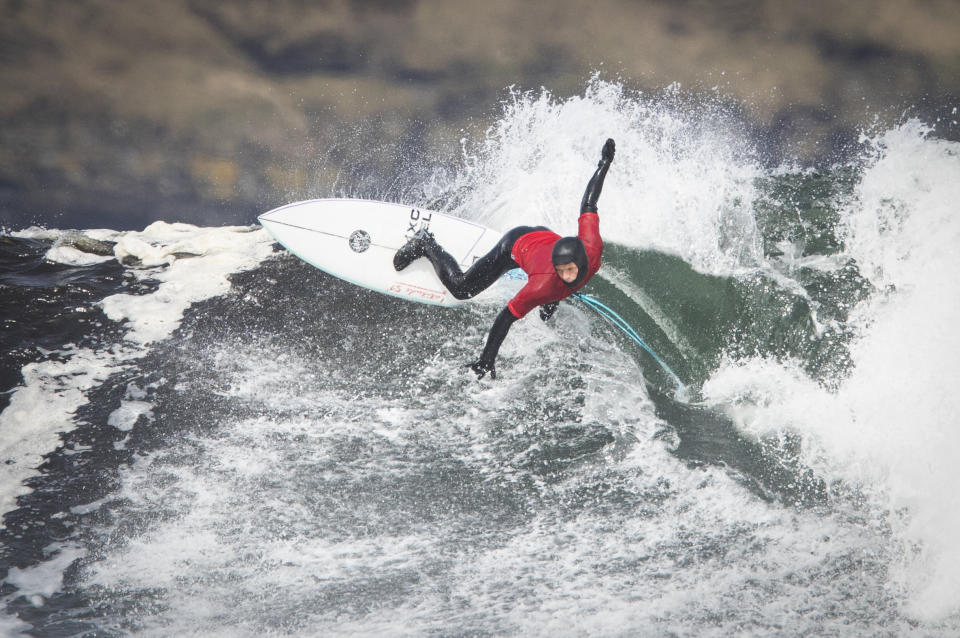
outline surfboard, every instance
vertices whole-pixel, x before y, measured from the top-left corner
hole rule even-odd
[[[259,215],[258,220],[286,249],[310,265],[351,283],[386,294],[423,303],[450,306],[463,303],[447,291],[426,259],[418,259],[400,273],[394,270],[393,255],[420,229],[429,229],[443,248],[454,257],[464,271],[478,258],[488,252],[501,237],[501,233],[471,221],[418,207],[379,201],[355,199],[316,199],[288,204]],[[523,280],[522,272],[518,271],[510,279]]]

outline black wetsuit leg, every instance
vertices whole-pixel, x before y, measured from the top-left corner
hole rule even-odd
[[[425,251],[443,285],[458,299],[470,299],[492,285],[502,274],[518,266],[511,255],[513,245],[521,236],[531,232],[548,229],[541,227],[520,226],[508,231],[490,251],[479,259],[464,273],[460,268],[455,258],[445,251],[437,244],[427,245]]]

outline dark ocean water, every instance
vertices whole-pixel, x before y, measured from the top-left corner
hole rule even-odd
[[[735,132],[686,121],[683,114],[598,83],[580,100],[518,95],[480,145],[465,148],[462,166],[391,198],[416,204],[441,202],[448,211],[500,228],[527,222],[572,230],[578,201],[604,138],[616,137],[619,151],[600,203],[605,265],[586,291],[620,313],[685,384],[681,393],[656,361],[581,302],[566,301],[551,324],[529,319],[515,324],[501,352],[500,379],[478,382],[462,368],[479,351],[498,305],[476,304],[445,310],[378,295],[330,277],[282,251],[260,227],[208,228],[158,223],[140,232],[7,229],[0,238],[0,446],[3,450],[0,633],[48,636],[191,635],[956,636],[960,631],[960,507],[947,485],[957,485],[957,347],[956,218],[960,170],[957,145],[931,138],[917,121],[863,140],[863,155],[848,165],[811,170],[761,167]]]

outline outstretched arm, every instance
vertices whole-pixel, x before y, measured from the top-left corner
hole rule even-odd
[[[611,163],[612,163],[615,153],[615,143],[613,139],[607,139],[602,151],[602,157],[594,174],[590,180],[585,190],[581,204],[580,214],[587,213],[597,213],[597,202],[601,193],[605,177]]]
[[[496,379],[495,362],[499,349],[511,326],[517,319],[506,306],[498,315],[488,336],[486,344],[479,360],[466,365],[477,374],[479,380],[489,371],[492,379]]]

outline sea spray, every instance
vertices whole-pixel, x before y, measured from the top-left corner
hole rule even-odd
[[[907,542],[920,544],[920,558],[905,561],[901,574],[911,591],[910,612],[924,618],[935,618],[960,610],[960,491],[960,465],[955,461],[960,453],[960,360],[960,336],[956,328],[960,323],[960,216],[956,215],[960,194],[960,144],[931,138],[923,125],[913,120],[872,142],[877,158],[859,185],[857,203],[846,213],[847,249],[880,292],[863,306],[857,318],[863,336],[853,347],[854,370],[838,395],[862,434],[851,446],[853,454],[865,457],[883,476],[892,509],[906,508],[910,514],[906,528],[899,530]]]
[[[637,248],[651,248],[680,256],[705,273],[728,272],[756,266],[761,260],[760,240],[752,209],[755,193],[754,180],[762,171],[752,157],[750,145],[734,131],[732,120],[720,104],[702,103],[697,113],[684,111],[669,101],[630,91],[620,84],[593,79],[582,95],[560,100],[548,92],[513,92],[503,107],[505,111],[478,144],[464,143],[463,168],[447,187],[464,193],[455,212],[501,230],[520,225],[545,225],[562,234],[575,234],[580,200],[607,138],[615,139],[618,150],[599,201],[602,234],[606,240]]]
[[[955,391],[960,379],[960,337],[955,329],[960,321],[960,250],[960,218],[956,214],[956,202],[960,200],[960,145],[929,137],[927,129],[913,120],[869,141],[870,155],[852,201],[842,213],[845,249],[874,287],[875,293],[853,310],[849,325],[856,335],[849,349],[853,365],[847,379],[815,381],[802,372],[798,363],[752,360],[728,360],[703,388],[708,401],[724,406],[744,429],[760,437],[790,429],[804,434],[806,462],[828,477],[854,484],[890,512],[889,523],[901,546],[900,556],[891,566],[891,580],[906,593],[908,614],[932,622],[958,612],[960,603],[960,501],[960,466],[955,462],[960,449],[960,395]],[[823,389],[838,384],[836,393]]]

